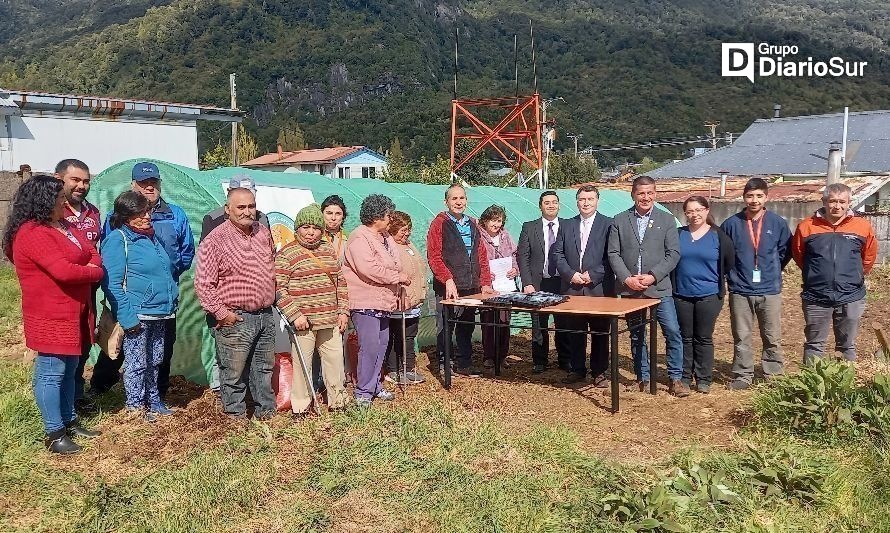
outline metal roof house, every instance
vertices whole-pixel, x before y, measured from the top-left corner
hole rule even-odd
[[[797,174],[824,175],[827,167],[826,157],[830,144],[841,142],[844,124],[844,113],[765,119],[758,119],[730,145],[664,166],[649,173],[655,179],[685,177],[694,178],[719,176],[723,170],[732,176],[792,175]],[[877,174],[890,171],[890,110],[849,112],[847,143],[844,172]]]
[[[364,146],[338,147],[300,150],[296,151],[283,151],[279,148],[278,152],[266,154],[241,164],[241,166],[255,169],[285,172],[313,172],[332,178],[348,179],[353,178],[372,178],[381,177],[388,165],[386,157]]]
[[[66,158],[82,159],[95,175],[122,160],[133,158],[161,159],[192,168],[198,168],[197,120],[242,122],[242,111],[209,106],[94,96],[84,96],[0,89],[0,170],[18,170],[19,166],[27,164],[36,172],[53,170],[57,162]]]

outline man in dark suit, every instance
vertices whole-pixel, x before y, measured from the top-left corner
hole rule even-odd
[[[579,215],[566,221],[561,227],[552,251],[552,256],[561,280],[561,293],[566,295],[607,296],[614,294],[614,278],[608,259],[607,248],[612,219],[597,212],[599,196],[597,188],[592,185],[584,185],[577,190],[576,197]],[[609,339],[606,334],[593,335],[590,353],[590,370],[595,386],[606,389],[609,385],[607,374],[609,359]],[[570,334],[572,370],[561,382],[568,384],[582,382],[587,376],[586,360],[587,334]],[[585,317],[566,317],[564,321],[568,329],[606,333],[609,328],[608,319]]]
[[[523,223],[517,247],[517,261],[524,292],[528,294],[539,290],[559,294],[561,289],[561,284],[551,253],[552,247],[555,242],[561,225],[566,219],[558,218],[559,206],[559,198],[555,191],[545,191],[540,195],[539,206],[543,217]],[[533,342],[532,347],[533,373],[542,373],[548,368],[549,336],[548,328],[550,313],[532,314],[532,326]],[[567,371],[571,369],[570,352],[570,340],[567,334],[556,331],[555,338],[558,366]],[[561,318],[554,317],[554,322],[557,328],[563,327]]]

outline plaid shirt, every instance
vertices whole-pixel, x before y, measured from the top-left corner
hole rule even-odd
[[[221,320],[235,310],[256,311],[270,307],[275,301],[275,284],[273,242],[269,229],[256,222],[249,237],[231,222],[226,222],[210,232],[201,243],[198,250],[198,261],[195,278],[195,290],[202,306],[206,311]]]

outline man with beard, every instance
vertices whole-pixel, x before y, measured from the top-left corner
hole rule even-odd
[[[63,184],[63,192],[66,199],[64,207],[64,219],[70,227],[78,229],[94,247],[98,246],[101,227],[99,210],[92,204],[86,200],[90,187],[91,178],[89,168],[84,162],[77,159],[65,159],[56,164],[55,175]],[[84,344],[82,354],[75,375],[75,403],[78,410],[89,411],[93,408],[92,400],[84,396],[85,381],[83,375],[86,362],[90,356],[91,344]],[[97,283],[93,288],[93,296],[91,300],[91,305],[95,305]]]

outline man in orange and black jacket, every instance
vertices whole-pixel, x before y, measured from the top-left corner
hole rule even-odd
[[[792,254],[803,275],[802,301],[805,324],[804,364],[809,364],[824,355],[829,331],[834,330],[836,351],[841,352],[847,361],[856,360],[855,343],[861,317],[864,311],[866,294],[865,278],[875,262],[878,246],[872,226],[866,219],[856,216],[851,209],[851,190],[847,185],[836,183],[827,186],[823,194],[823,207],[799,224],[792,239]]]

